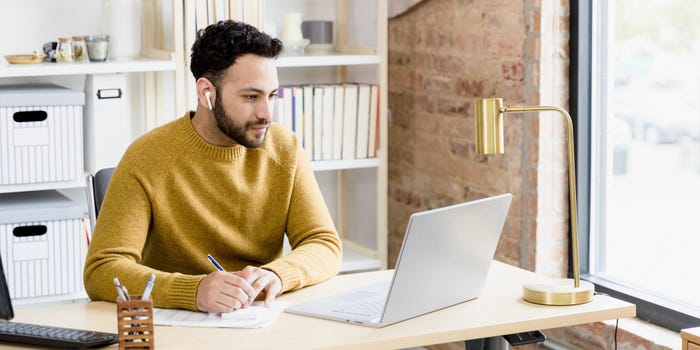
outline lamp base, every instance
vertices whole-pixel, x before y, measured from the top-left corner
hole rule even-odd
[[[591,282],[581,280],[579,287],[575,287],[574,279],[553,279],[541,282],[527,283],[523,285],[523,299],[528,302],[545,305],[575,305],[587,303],[593,300],[594,286]]]

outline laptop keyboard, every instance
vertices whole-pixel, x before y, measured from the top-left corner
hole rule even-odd
[[[366,299],[359,302],[354,303],[345,305],[339,305],[334,308],[333,312],[343,313],[345,314],[361,316],[374,316],[380,314],[383,309],[385,300],[385,296],[378,296]]]
[[[117,334],[100,332],[88,330],[64,328],[59,327],[12,322],[3,322],[0,322],[0,342],[13,342],[31,344],[57,348],[74,348],[79,349],[103,346],[118,342]]]

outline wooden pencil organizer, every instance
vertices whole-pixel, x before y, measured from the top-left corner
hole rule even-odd
[[[118,341],[120,350],[133,349],[155,349],[154,342],[153,303],[152,299],[145,300],[141,300],[138,294],[130,300],[125,301],[118,297],[117,304]]]

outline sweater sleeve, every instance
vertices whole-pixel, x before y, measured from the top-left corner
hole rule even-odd
[[[115,301],[117,296],[113,281],[115,277],[133,294],[140,294],[151,273],[156,273],[156,281],[152,294],[155,307],[191,309],[196,311],[196,289],[203,276],[196,276],[158,271],[140,264],[142,251],[147,239],[151,217],[152,189],[139,166],[128,158],[120,163],[111,180],[101,208],[90,246],[87,254],[84,271],[84,286],[91,300]]]
[[[293,187],[288,215],[286,231],[292,250],[289,254],[262,266],[276,273],[282,281],[282,292],[294,290],[324,281],[336,275],[339,271],[342,258],[342,249],[341,242],[310,165],[303,151],[299,145],[297,153],[298,160],[294,177]]]

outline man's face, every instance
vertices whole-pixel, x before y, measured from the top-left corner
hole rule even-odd
[[[271,119],[273,101],[277,94],[279,84],[276,67],[273,59],[248,54],[237,58],[235,64],[228,68],[216,90],[216,99],[212,111],[219,130],[235,142],[249,148],[255,148],[262,145]]]

